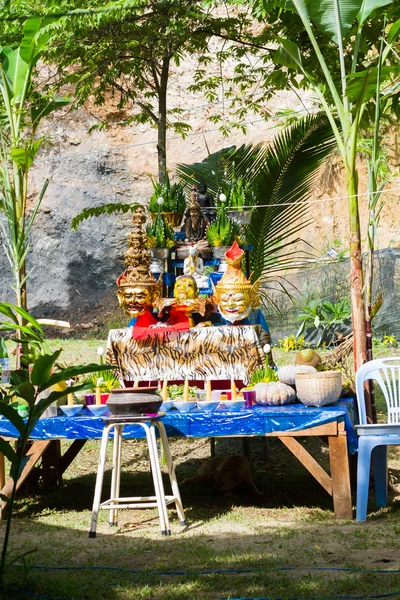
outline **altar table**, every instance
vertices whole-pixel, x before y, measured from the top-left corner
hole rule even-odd
[[[117,368],[122,379],[126,380],[157,381],[221,379],[228,380],[235,379],[247,383],[254,370],[265,365],[264,345],[270,344],[270,334],[258,325],[239,325],[237,326],[219,326],[194,328],[184,331],[163,330],[162,328],[152,331],[156,332],[139,339],[132,339],[132,328],[122,328],[109,331],[107,346],[106,363]],[[271,366],[273,366],[272,355],[269,351],[268,358]]]
[[[235,437],[274,436],[279,438],[332,497],[336,518],[352,519],[352,509],[348,452],[348,439],[350,449],[354,452],[356,439],[349,420],[349,403],[321,408],[307,408],[301,404],[273,407],[256,406],[235,412],[220,407],[214,413],[206,413],[197,409],[188,413],[180,413],[175,410],[166,413],[163,420],[169,437]],[[22,474],[19,485],[24,481],[35,464],[54,440],[68,439],[74,442],[60,459],[58,467],[61,475],[79,452],[87,439],[100,439],[104,425],[103,420],[85,413],[80,416],[69,418],[63,416],[40,420],[32,433],[33,444],[29,450],[29,459]],[[327,436],[330,455],[330,476],[322,467],[295,438],[304,436]],[[17,433],[12,424],[3,418],[0,422],[0,436],[7,438],[16,437]],[[134,425],[127,425],[124,429],[124,438],[143,438],[143,431]],[[4,482],[4,461],[3,464],[3,482],[0,475],[0,490],[5,495],[9,495],[13,481]]]

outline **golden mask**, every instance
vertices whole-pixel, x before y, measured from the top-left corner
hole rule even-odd
[[[181,302],[189,299],[193,299],[197,298],[198,294],[198,289],[196,281],[192,276],[182,275],[184,276],[179,276],[176,280],[174,288],[174,298]]]
[[[129,248],[124,254],[126,269],[120,276],[117,281],[118,289],[117,295],[119,304],[131,318],[137,318],[144,314],[145,311],[151,309],[156,299],[160,296],[161,280],[156,281],[150,270],[150,253],[146,247],[147,236],[143,229],[143,224],[145,220],[144,211],[143,207],[138,207],[135,212],[132,218],[133,224],[133,231],[128,235]]]
[[[144,314],[145,310],[150,310],[156,297],[152,286],[144,287],[138,286],[126,287],[122,287],[117,291],[119,306],[132,318],[136,318]]]
[[[228,322],[232,323],[243,320],[250,314],[251,310],[259,305],[259,297],[258,292],[259,284],[259,280],[252,284],[245,276],[241,268],[241,263],[244,252],[239,247],[236,240],[230,250],[225,253],[225,257],[228,264],[228,268],[214,289],[214,297],[220,313]]]

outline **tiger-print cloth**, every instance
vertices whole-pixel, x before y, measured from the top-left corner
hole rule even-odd
[[[237,379],[247,383],[251,374],[255,369],[264,365],[265,357],[263,350],[264,345],[270,342],[270,335],[257,324],[256,326],[219,326],[200,328],[192,328],[188,331],[172,332],[159,332],[155,335],[150,335],[137,340],[132,339],[132,328],[110,330],[108,338],[106,362],[117,368],[122,379],[150,381],[159,380],[172,380]],[[268,358],[273,365],[271,353]]]

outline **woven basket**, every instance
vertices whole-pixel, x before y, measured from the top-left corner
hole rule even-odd
[[[342,388],[342,376],[340,371],[325,371],[327,372],[305,373],[297,373],[295,379],[297,395],[298,399],[306,406],[314,406],[319,407],[335,403],[339,399]]]

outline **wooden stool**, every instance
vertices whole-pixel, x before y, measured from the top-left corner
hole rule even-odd
[[[158,417],[153,418],[137,416],[127,417],[105,417],[106,424],[102,436],[91,521],[89,535],[90,539],[96,537],[97,522],[99,509],[110,510],[109,523],[110,527],[117,525],[118,508],[150,508],[157,507],[162,535],[170,535],[170,530],[167,509],[167,505],[175,503],[180,525],[184,527],[186,523],[177,480],[164,425]],[[124,426],[129,424],[139,425],[145,430],[148,447],[151,469],[154,484],[155,496],[143,497],[119,497],[120,491],[122,436]],[[111,430],[114,430],[113,461],[110,498],[102,503],[101,498],[108,440]],[[168,472],[172,490],[172,495],[165,495],[160,466],[155,429],[157,426],[166,459]]]

